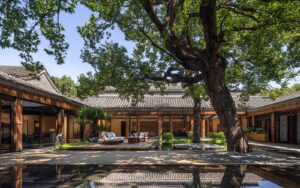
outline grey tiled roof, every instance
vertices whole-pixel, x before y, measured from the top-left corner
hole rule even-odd
[[[73,104],[82,106],[84,104],[71,98],[64,96],[61,94],[57,92],[50,90],[48,90],[48,88],[41,84],[37,84],[34,82],[27,81],[16,77],[5,73],[0,71],[0,82],[1,84],[17,88],[23,90],[46,96],[48,96],[52,98],[59,99],[64,101],[69,102]]]
[[[0,71],[18,78],[24,79],[28,79],[30,74],[31,73],[24,68],[25,67],[19,66],[14,66],[4,65],[0,65]]]
[[[271,101],[273,100],[270,100],[266,103],[257,107],[257,109],[260,108],[265,108],[275,105],[280,104],[284,102],[288,102],[287,101],[300,99],[300,89],[299,91],[293,92],[287,95],[283,96],[280,97],[275,100]]]
[[[138,103],[136,106],[132,106],[130,101],[125,99],[121,99],[118,95],[100,95],[97,97],[90,97],[84,100],[84,103],[91,106],[104,108],[105,109],[193,109],[193,102],[192,98],[183,98],[179,95],[156,95],[152,96],[150,95],[146,95],[143,101]],[[233,97],[237,108],[244,108],[242,107],[254,108],[269,101],[266,97],[258,96],[251,96],[247,102],[243,106],[241,101],[239,101],[239,97]],[[212,107],[209,101],[202,101],[202,108],[207,109],[211,109]]]
[[[34,78],[29,74],[31,73],[24,68],[25,67],[19,66],[12,66],[0,65],[0,72],[13,76],[13,77],[21,79],[27,82],[28,84],[33,85],[37,87],[42,88],[50,93],[61,94],[61,93],[56,87],[53,83],[47,71],[45,70],[42,71],[37,75],[38,79]]]

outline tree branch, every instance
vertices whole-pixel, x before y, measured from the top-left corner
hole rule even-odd
[[[155,24],[161,35],[163,35],[165,27],[159,19],[154,11],[153,7],[150,1],[151,0],[143,0],[145,1],[140,1],[144,9],[149,17],[153,22]]]
[[[165,49],[160,46],[153,41],[149,35],[145,32],[143,28],[139,27],[140,32],[150,41],[153,46],[157,48],[161,51],[169,56],[179,63],[181,63],[181,61],[174,56]]]
[[[191,84],[197,83],[203,80],[203,76],[202,74],[198,74],[193,76],[183,76],[182,74],[176,73],[171,73],[175,70],[171,68],[169,68],[164,74],[163,76],[159,76],[147,74],[146,73],[145,78],[154,81],[159,81],[169,83],[184,83],[188,85],[193,85]]]

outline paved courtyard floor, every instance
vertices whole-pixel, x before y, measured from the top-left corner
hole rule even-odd
[[[21,152],[1,154],[0,157],[0,166],[11,166],[17,164],[60,164],[64,165],[71,164],[88,164],[111,165],[205,165],[228,164],[257,164],[280,165],[300,165],[300,157],[289,156],[265,151],[257,151],[246,154],[223,152],[201,151],[193,151],[189,150],[185,151],[181,150],[175,151],[104,151],[56,151],[51,148],[46,148],[44,149],[34,149]]]

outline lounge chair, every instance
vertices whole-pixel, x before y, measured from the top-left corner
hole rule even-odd
[[[103,144],[114,144],[123,143],[124,139],[124,137],[117,137],[115,133],[113,132],[103,132],[101,137],[103,137],[99,139],[99,142]]]

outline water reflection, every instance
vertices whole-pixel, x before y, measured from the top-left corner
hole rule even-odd
[[[64,166],[60,165],[18,165],[8,168],[0,168],[0,187],[58,187],[56,186],[65,187],[187,187],[199,188],[203,187],[278,187],[282,186],[287,187],[296,187],[300,183],[299,166],[287,167],[262,166],[244,165],[236,165],[222,166],[223,165],[210,166],[121,166],[79,165],[81,166],[71,165]]]

